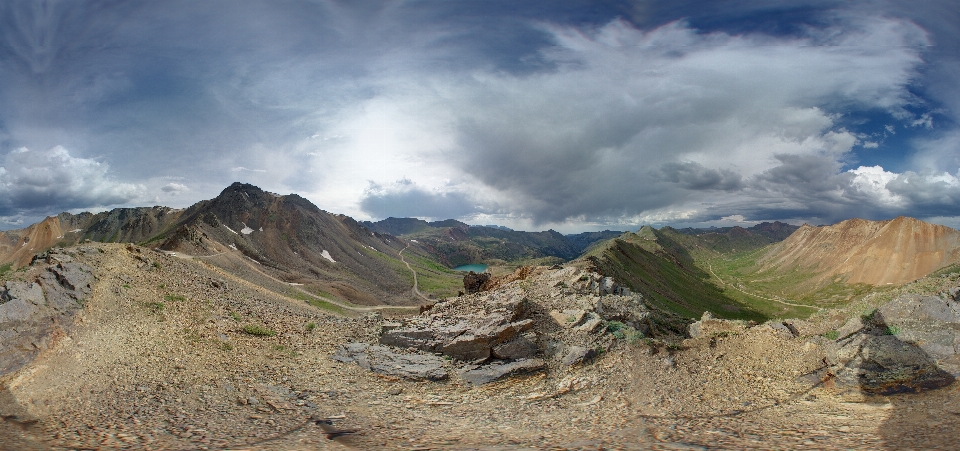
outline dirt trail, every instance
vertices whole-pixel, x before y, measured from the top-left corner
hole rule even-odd
[[[351,312],[358,313],[378,312],[387,311],[394,311],[398,313],[419,313],[419,307],[415,306],[398,306],[392,305],[364,306],[360,306],[344,303],[334,299],[326,297],[320,297],[301,288],[295,285],[282,281],[263,271],[245,260],[245,255],[243,260],[241,260],[248,269],[257,273],[263,277],[279,284],[285,285],[298,292],[310,297],[316,297],[321,300]],[[176,252],[165,252],[166,254],[183,259],[205,259],[237,253],[241,255],[240,251],[229,252],[225,251],[219,253],[206,256],[197,256]],[[259,286],[229,273],[219,268],[214,267],[216,271],[224,277],[229,278],[237,282],[246,284],[253,289],[264,289]],[[426,299],[424,296],[420,295],[419,291],[414,291],[419,297]],[[414,289],[416,290],[416,274],[414,273],[415,284]]]
[[[410,247],[410,243],[407,243],[404,249],[401,250],[397,253],[400,259],[413,274],[413,293],[428,303],[433,302],[421,293],[418,288],[418,276],[415,270],[413,270],[409,263],[403,258],[402,253]]]
[[[708,263],[708,268],[711,274],[723,285],[728,286],[749,296],[774,302],[789,306],[814,309],[819,312],[825,310],[821,307],[815,306],[784,301],[776,298],[770,298],[748,292],[731,283],[727,283],[716,274],[712,268],[712,264]]]

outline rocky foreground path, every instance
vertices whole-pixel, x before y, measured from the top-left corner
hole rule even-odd
[[[596,344],[600,353],[594,360],[568,366],[546,354],[547,369],[476,386],[456,375],[463,362],[444,360],[452,376],[444,381],[414,381],[369,371],[356,364],[331,359],[346,342],[378,343],[385,321],[376,313],[355,319],[333,316],[304,303],[228,281],[207,266],[134,247],[97,244],[98,251],[71,256],[90,268],[95,278],[75,328],[19,372],[0,377],[0,449],[75,450],[110,449],[155,450],[523,450],[955,449],[960,440],[960,389],[955,385],[914,395],[875,396],[816,375],[825,367],[826,344],[814,334],[794,336],[772,327],[758,327],[673,342],[615,336],[602,328],[584,332],[564,324],[537,323],[537,339]],[[521,296],[535,305],[534,321],[547,321],[554,310],[586,309],[601,296],[559,283],[589,275],[579,268],[542,271],[499,292],[467,296],[423,316],[466,313],[495,296]],[[27,280],[44,269],[37,267],[13,276]],[[330,427],[356,432],[329,439]]]

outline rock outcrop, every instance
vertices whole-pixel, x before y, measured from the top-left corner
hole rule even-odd
[[[503,346],[525,331],[531,328],[533,321],[529,319],[520,319],[524,312],[524,303],[520,301],[504,303],[501,309],[479,318],[447,318],[438,316],[422,317],[409,321],[402,327],[386,331],[379,339],[380,344],[403,348],[414,348],[422,351],[440,353],[461,361],[485,360],[491,356],[495,346],[503,351]]]
[[[95,278],[90,267],[74,262],[69,253],[56,250],[46,253],[43,261],[49,266],[32,280],[18,281],[8,281],[0,287],[0,378],[15,372],[29,363],[72,329],[76,316],[90,296]],[[77,252],[98,252],[92,248],[79,248]]]
[[[524,267],[510,275],[509,282],[492,290],[443,300],[416,317],[381,322],[377,346],[363,347],[358,344],[347,345],[333,357],[342,362],[355,362],[373,371],[405,377],[411,364],[391,355],[433,355],[459,368],[456,373],[463,380],[473,384],[483,384],[516,374],[591,363],[597,355],[618,340],[634,341],[649,336],[677,337],[686,324],[682,319],[650,309],[644,302],[642,296],[621,288],[613,279],[576,267]],[[372,364],[374,360],[390,362],[379,366]],[[373,352],[387,357],[372,357]]]
[[[491,276],[489,273],[485,272],[477,273],[471,270],[468,274],[464,275],[463,282],[464,289],[467,294],[473,294],[482,291],[484,284],[490,280]]]
[[[350,343],[341,347],[332,359],[345,363],[354,362],[363,368],[381,374],[399,377],[412,380],[426,380],[437,381],[447,379],[448,375],[443,358],[432,355],[408,354],[395,352],[384,346],[372,346],[365,343]]]
[[[462,379],[474,385],[483,385],[503,378],[510,375],[526,373],[542,370],[546,368],[546,363],[540,359],[523,359],[511,362],[496,362],[486,365],[469,365],[461,369],[459,374]]]
[[[960,374],[960,304],[952,300],[933,296],[905,295],[884,304],[870,315],[849,320],[838,332],[838,340],[827,348],[827,361],[839,384],[850,386],[857,386],[865,392],[883,394],[915,392],[943,387],[952,384]]]

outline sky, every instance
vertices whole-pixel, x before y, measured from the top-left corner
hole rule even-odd
[[[960,229],[960,4],[955,1],[687,0],[634,1],[492,0],[324,1],[292,0],[246,1],[0,0],[0,229],[22,228],[52,214],[159,205],[181,208],[215,196],[233,181],[247,182],[278,194],[297,193],[325,210],[368,221],[389,217],[454,218],[473,224],[498,224],[521,230],[634,230],[645,224],[701,227],[755,224],[766,220],[828,225],[851,217],[879,220],[907,215]]]

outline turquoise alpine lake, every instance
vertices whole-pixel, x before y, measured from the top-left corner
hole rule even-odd
[[[472,271],[476,273],[480,273],[486,271],[489,265],[481,264],[466,264],[468,265],[463,265],[453,268],[454,270],[467,272]]]

